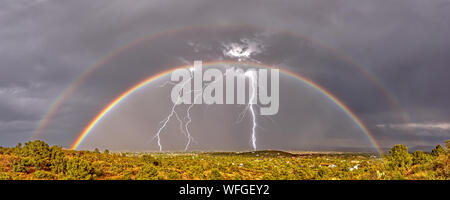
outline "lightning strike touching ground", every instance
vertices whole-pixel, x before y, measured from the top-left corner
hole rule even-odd
[[[181,89],[178,96],[176,102],[172,105],[170,114],[159,123],[163,125],[161,125],[158,130],[153,139],[157,138],[157,143],[159,147],[160,151],[162,151],[161,139],[160,136],[162,131],[167,125],[174,115],[179,123],[180,132],[183,133],[187,140],[184,150],[187,151],[189,148],[192,141],[196,142],[190,133],[189,126],[192,122],[191,111],[195,104],[196,99],[203,97],[203,92],[198,90],[192,90],[188,93],[195,93],[194,100],[187,108],[185,117],[182,119],[176,109],[181,99]],[[242,122],[246,114],[248,111],[251,115],[252,126],[251,131],[251,142],[253,150],[257,150],[256,139],[256,126],[257,128],[256,116],[254,106],[258,106],[256,98],[258,86],[257,83],[257,75],[254,70],[250,70],[241,74],[243,78],[248,78],[249,84],[249,99],[247,104],[243,110],[239,115],[236,123]],[[183,84],[183,86],[188,83],[193,79],[193,74],[194,68],[190,68],[191,73],[191,77]],[[175,83],[168,81],[159,87],[164,87],[167,85],[175,85]],[[218,81],[218,79],[208,84],[202,86],[203,90],[208,85]],[[223,76],[227,76],[226,72]]]
[[[155,136],[157,139],[157,143],[159,147],[159,150],[162,151],[162,146],[160,142],[161,141],[160,134],[163,129],[167,126],[167,124],[175,113],[176,113],[175,109],[177,105],[176,103],[174,104],[173,105],[170,113],[163,121],[159,122],[163,124],[158,130]],[[180,99],[179,97],[178,101]]]
[[[196,142],[195,141],[195,140],[191,135],[188,127],[192,120],[190,115],[190,111],[191,109],[194,105],[195,100],[191,103],[186,111],[186,117],[187,121],[183,130],[183,121],[180,117],[176,110],[177,105],[179,105],[179,101],[181,100],[181,89],[180,91],[177,100],[172,106],[171,112],[169,114],[164,120],[159,123],[163,124],[158,130],[155,136],[152,140],[155,138],[157,139],[157,143],[159,147],[160,151],[162,151],[162,146],[160,142],[161,141],[160,137],[161,131],[165,128],[172,117],[174,114],[180,125],[180,132],[184,134],[187,139],[187,142],[185,146],[185,151],[187,151],[192,141]],[[188,83],[193,79],[193,74],[194,68],[190,68],[191,73],[191,77],[184,83],[183,82],[183,86]],[[159,86],[161,87],[165,87],[167,85],[176,85],[172,81],[168,81],[163,84]],[[200,91],[201,92],[196,95],[195,99],[201,97],[203,93]],[[191,93],[199,91],[197,90],[193,90],[189,92]]]
[[[183,132],[182,125],[183,121],[180,118],[177,112],[176,113],[176,108],[179,103],[181,99],[181,89],[178,96],[178,97],[176,101],[172,106],[171,111],[167,117],[162,121],[159,123],[162,124],[155,135],[152,140],[156,137],[158,146],[159,147],[159,151],[162,151],[161,139],[160,136],[161,132],[167,125],[171,118],[175,115],[180,124],[180,128],[183,134],[185,134],[186,137],[190,138],[190,137],[184,130]],[[193,77],[192,75],[188,80],[183,83],[183,86],[188,83],[190,83],[190,81]],[[170,84],[173,82],[166,82],[165,84],[160,87],[163,87],[169,83]]]
[[[189,125],[192,121],[192,119],[190,115],[190,112],[192,108],[194,105],[194,103],[192,103],[192,105],[191,103],[187,109],[186,114],[186,116],[187,120],[185,124],[185,132],[187,133],[187,137],[188,139],[187,143],[185,147],[185,151],[187,151],[187,149],[188,149],[192,138],[189,130]],[[199,93],[195,98],[194,96],[194,101],[203,94],[204,93]]]
[[[194,103],[197,99],[202,97],[203,95],[202,89],[195,97],[194,95],[194,100],[189,106],[186,111],[186,120],[187,118],[185,125],[185,131],[187,134],[188,141],[187,142],[185,148],[185,152],[188,149],[192,139],[189,129],[189,125],[192,121],[190,114],[191,109],[193,108],[195,104]],[[190,68],[191,73],[193,72],[194,68]],[[216,80],[210,83],[210,84],[215,82],[219,80]],[[203,88],[204,89],[207,85],[204,85]],[[191,91],[195,93],[196,90]]]
[[[256,150],[256,128],[257,124],[256,121],[256,117],[254,109],[255,99],[257,91],[257,83],[256,76],[254,71],[248,71],[244,74],[249,78],[250,92],[249,90],[250,94],[251,92],[248,104],[250,113],[251,113],[252,117],[252,132],[251,139],[253,150]]]

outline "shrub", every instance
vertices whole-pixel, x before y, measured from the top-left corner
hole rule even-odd
[[[142,157],[142,161],[146,162],[144,163],[153,164],[154,166],[158,166],[162,163],[161,162],[152,156],[150,155],[143,155]]]
[[[139,180],[157,180],[158,178],[158,171],[155,166],[152,165],[154,164],[147,164],[143,166],[136,176],[136,179]]]
[[[319,168],[318,172],[317,170],[317,175],[318,175],[320,179],[328,179],[328,175],[330,172],[330,170],[326,168],[322,167],[323,168]]]
[[[68,179],[73,179],[90,180],[94,178],[95,178],[95,169],[93,168],[91,163],[82,159],[78,158],[75,158],[68,160],[67,164],[66,177]]]
[[[427,162],[428,160],[428,156],[422,151],[418,150],[412,153],[412,159],[413,165],[423,164]]]
[[[37,170],[39,171],[35,171],[33,175],[34,175],[35,178],[40,179],[52,179],[54,178],[52,174],[52,173],[42,170]]]
[[[16,146],[14,149],[13,147],[13,151],[15,155],[20,156],[21,153],[22,143],[19,142]]]
[[[401,173],[397,171],[394,171],[392,175],[392,179],[397,180],[405,180],[405,176]]]
[[[436,146],[432,151],[432,155],[435,156],[444,155],[446,151],[445,150],[440,144]]]
[[[3,172],[0,172],[0,180],[12,180],[13,179],[11,175],[7,173]]]
[[[35,140],[37,141],[32,141],[26,142],[24,146],[21,151],[21,155],[24,156],[42,157],[46,157],[48,156],[50,152],[50,148],[48,144],[43,141],[39,140]]]
[[[180,172],[179,174],[177,171],[173,171],[173,170],[169,172],[168,175],[168,179],[175,180],[180,180],[181,178]]]
[[[28,166],[33,166],[37,168],[35,169],[42,170],[51,170],[56,173],[60,173],[64,172],[66,167],[67,159],[64,152],[63,152],[61,147],[55,146],[50,147],[47,143],[39,140],[35,140],[37,141],[32,141],[28,142],[20,149],[21,144],[20,143],[15,147],[15,151],[16,155],[23,157],[20,161],[20,163],[16,163],[16,170],[24,172],[24,169],[19,165]]]
[[[10,154],[14,152],[14,148],[10,148],[0,147],[0,155],[5,154],[3,155],[7,155]]]
[[[108,149],[106,149],[103,151],[105,152],[103,153],[108,155],[110,153]]]
[[[441,155],[434,160],[432,166],[433,164],[433,171],[436,173],[437,177],[448,180],[449,178],[450,180],[450,166],[449,162],[450,156],[448,155]]]
[[[125,180],[131,180],[131,175],[133,174],[129,171],[124,171],[123,174],[122,179]]]
[[[412,164],[412,160],[411,156],[408,152],[408,148],[404,145],[398,144],[396,145],[394,145],[389,152],[390,155],[388,157],[389,165],[394,169],[404,169],[408,167]]]
[[[12,170],[14,172],[19,172],[28,173],[31,171],[28,168],[29,165],[30,167],[30,159],[26,158],[22,158],[22,159],[15,160],[13,161]]]
[[[34,141],[32,141],[25,143],[24,147],[20,150],[20,155],[24,157],[29,157],[31,160],[31,165],[37,168],[38,169],[47,169],[50,167],[51,151],[49,145],[42,141],[38,140]]]
[[[67,159],[65,153],[63,152],[61,147],[56,146],[52,146],[51,148],[50,159],[50,169],[55,173],[64,173],[64,172],[66,169],[67,163]]]
[[[238,173],[234,174],[234,175],[233,179],[236,180],[243,180],[242,176]]]
[[[222,180],[223,178],[223,177],[219,171],[219,170],[215,168],[213,169],[212,169],[208,177],[209,180]]]

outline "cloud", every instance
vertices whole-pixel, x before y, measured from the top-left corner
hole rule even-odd
[[[260,53],[264,50],[264,46],[261,41],[258,41],[255,39],[242,38],[239,43],[234,42],[228,43],[223,43],[222,45],[224,49],[223,50],[223,54],[227,57],[233,58],[237,58],[241,60],[251,59],[251,56],[254,56]]]
[[[89,78],[62,107],[46,132],[50,142],[65,145],[70,144],[81,128],[118,94],[137,81],[172,66],[193,62],[197,59],[229,59],[256,60],[266,63],[285,66],[312,79],[331,91],[349,106],[369,127],[373,127],[374,136],[385,141],[420,143],[438,142],[449,135],[446,120],[450,118],[449,68],[450,36],[448,0],[425,1],[421,0],[401,0],[393,2],[384,2],[373,0],[345,0],[283,1],[261,0],[231,1],[208,0],[170,1],[161,0],[139,1],[131,3],[121,0],[79,0],[75,1],[39,0],[2,0],[0,4],[0,27],[7,27],[0,30],[0,144],[5,145],[15,145],[15,141],[31,135],[33,128],[24,129],[20,122],[29,126],[45,114],[62,91],[80,75],[111,52],[139,38],[161,32],[165,34],[156,41],[145,43],[118,56]],[[369,80],[335,53],[347,55],[348,59],[375,75],[409,114],[413,123],[401,123],[396,109],[391,107],[381,92],[376,89]],[[215,32],[214,26],[237,25],[244,24],[259,26],[263,29],[285,30],[286,34],[266,35],[254,29],[245,29]],[[211,26],[210,31],[186,31],[178,35],[171,30],[188,29],[199,25]],[[292,113],[290,122],[294,123],[300,118]],[[319,123],[313,131],[321,129]],[[432,121],[444,123],[426,123]]]
[[[375,125],[379,128],[399,129],[402,130],[428,130],[445,131],[449,131],[450,129],[450,123],[405,123],[403,124],[379,124]]]

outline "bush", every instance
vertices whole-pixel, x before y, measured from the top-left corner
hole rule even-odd
[[[416,165],[426,163],[428,160],[428,156],[422,151],[419,150],[412,153],[412,159],[413,165]]]
[[[170,171],[168,174],[168,179],[173,180],[180,180],[181,178],[181,176],[179,172],[175,171]]]
[[[223,178],[223,177],[219,171],[219,170],[215,168],[213,169],[212,169],[208,177],[209,180],[222,180]]]
[[[52,146],[51,148],[50,161],[50,168],[52,172],[57,173],[64,173],[66,169],[67,163],[67,159],[65,153],[63,152],[61,147],[56,146]]]
[[[91,162],[89,162],[79,158],[72,158],[74,159],[70,159],[67,163],[67,169],[65,174],[67,179],[87,180],[90,180],[95,178],[95,170],[92,166]]]
[[[32,160],[33,166],[34,166],[38,169],[48,169],[50,165],[51,153],[51,152],[50,148],[48,144],[42,141],[38,140],[35,141],[27,142],[24,146],[21,151],[21,155],[25,157],[30,157]]]
[[[0,173],[0,180],[12,180],[13,179],[11,175],[7,173],[1,172]]]
[[[15,172],[29,173],[31,171],[28,168],[29,165],[30,167],[30,159],[26,158],[24,158],[22,159],[14,160],[13,163],[12,167],[12,171]]]
[[[110,153],[108,149],[105,149],[104,152],[104,154],[109,155],[107,154],[111,154]]]
[[[54,178],[52,174],[52,173],[46,171],[40,170],[34,172],[34,177],[38,179],[52,179]]]
[[[162,163],[161,162],[153,157],[154,156],[148,155],[143,155],[142,157],[142,161],[146,162],[144,163],[153,164],[154,166],[158,166]]]
[[[434,160],[432,165],[433,165],[432,169],[440,179],[444,179],[446,180],[450,179],[450,166],[449,162],[450,158],[450,155],[441,155]]]
[[[390,155],[388,157],[389,164],[394,170],[399,169],[404,169],[408,167],[412,164],[412,158],[410,154],[408,153],[408,149],[405,145],[397,144],[398,145],[394,145],[389,152]]]
[[[446,152],[444,148],[440,145],[440,144],[436,146],[432,151],[432,155],[435,156],[444,155]]]
[[[8,155],[13,153],[14,152],[14,148],[10,148],[0,147],[0,155],[5,154],[3,155]]]
[[[235,174],[234,175],[233,180],[243,180],[241,175],[237,173]]]
[[[13,148],[13,151],[16,156],[20,156],[21,154],[22,143],[19,142],[16,146],[17,147]]]
[[[145,165],[144,165],[136,176],[136,179],[139,180],[157,180],[158,178],[158,171],[155,166],[152,165],[154,164],[147,164]]]
[[[56,173],[61,173],[65,171],[67,160],[66,156],[61,147],[55,146],[51,147],[43,141],[37,140],[35,141],[31,141],[26,143],[22,148],[20,142],[15,148],[15,154],[23,158],[19,162],[15,162],[15,166],[17,167],[14,169],[23,172],[27,171],[22,167],[32,166],[39,170],[51,170]]]
[[[131,180],[131,175],[133,174],[129,171],[124,171],[123,173],[122,180]]]

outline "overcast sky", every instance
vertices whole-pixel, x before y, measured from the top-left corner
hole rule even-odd
[[[61,93],[78,77],[111,52],[146,36],[159,35],[152,39],[144,41],[113,57],[86,78],[54,115],[40,137],[50,143],[69,147],[80,132],[112,99],[139,81],[170,67],[191,63],[195,60],[210,60],[239,59],[281,66],[302,74],[326,88],[350,107],[366,124],[383,148],[400,142],[412,146],[431,146],[450,138],[450,0],[410,0],[388,1],[364,0],[252,0],[248,1],[190,0],[137,0],[132,2],[124,0],[1,0],[0,6],[0,146],[10,146],[30,140],[40,121]],[[262,126],[259,130],[261,148],[298,149],[344,147],[362,148],[369,144],[367,138],[340,110],[321,95],[289,77],[281,76],[280,113],[271,119],[261,117]],[[126,101],[101,122],[85,142],[85,148],[99,147],[122,150],[157,150],[155,142],[151,140],[159,122],[170,111],[167,97],[170,88],[160,88],[155,84]],[[238,125],[230,126],[236,119],[241,107],[201,106],[193,114],[197,121],[192,123],[193,136],[197,140],[192,149],[249,149],[248,118]],[[171,123],[164,139],[167,149],[180,149],[185,140],[177,135],[177,123]],[[379,83],[373,82],[375,76]]]

